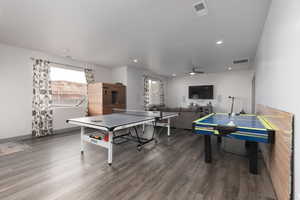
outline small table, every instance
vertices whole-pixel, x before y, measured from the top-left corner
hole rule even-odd
[[[257,174],[258,148],[258,143],[274,143],[275,135],[274,126],[269,122],[262,116],[250,114],[231,115],[227,113],[212,113],[201,118],[193,122],[193,131],[197,134],[204,135],[205,157],[205,163],[212,163],[211,146],[211,136],[218,136],[218,143],[222,142],[221,138],[224,137],[235,139],[244,140],[246,141],[246,147],[248,148],[249,160],[249,171],[253,174]]]

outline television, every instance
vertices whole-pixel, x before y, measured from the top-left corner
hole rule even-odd
[[[189,99],[212,99],[214,98],[213,91],[213,85],[202,85],[200,86],[189,86]]]

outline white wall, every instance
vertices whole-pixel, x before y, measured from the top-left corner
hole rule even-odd
[[[94,77],[96,82],[102,82],[111,83],[112,81],[112,70],[109,68],[98,66],[95,65],[90,67],[93,68],[94,72]]]
[[[295,199],[300,199],[300,173],[298,169],[300,169],[300,135],[298,134],[300,131],[300,94],[299,90],[300,84],[300,30],[300,0],[273,0],[268,15],[257,53],[255,65],[256,69],[256,103],[270,106],[279,109],[290,112],[295,114],[295,195]]]
[[[62,108],[55,108],[53,111],[53,125],[54,131],[56,131],[68,128],[76,127],[76,125],[67,124],[66,121],[68,119],[85,116],[85,108],[83,107],[75,107],[77,108],[69,107],[66,107]]]
[[[212,102],[215,112],[229,112],[230,110],[231,102],[228,96],[234,96],[236,97],[234,109],[234,112],[240,112],[243,108],[247,113],[251,112],[251,91],[252,85],[253,71],[245,70],[241,71],[233,71],[221,73],[199,74],[200,75],[189,76],[174,78],[168,81],[167,88],[167,106],[172,107],[188,107],[191,102],[196,103],[200,105],[205,105],[209,102]],[[188,87],[193,85],[214,85],[214,100],[192,100],[188,98]]]
[[[125,85],[127,85],[127,66],[124,66],[122,67],[113,68],[112,71],[112,82],[114,83],[119,82]]]
[[[77,62],[69,59],[58,57],[35,51],[0,44],[0,113],[1,111],[0,122],[1,127],[0,132],[0,139],[14,137],[24,135],[31,134],[32,91],[32,67],[33,61],[28,58],[32,57],[41,58],[78,66],[85,66],[85,63]],[[54,129],[59,129],[65,127],[60,123],[65,121],[69,117],[82,116],[83,110],[77,109],[71,111],[70,108],[64,110],[54,111]],[[95,74],[96,81],[111,82],[112,76],[111,69],[94,66]]]
[[[144,108],[144,78],[143,76],[145,72],[144,70],[130,67],[128,67],[127,70],[127,109],[140,110]]]

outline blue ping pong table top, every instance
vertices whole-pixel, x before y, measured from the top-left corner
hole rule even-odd
[[[244,127],[255,128],[264,129],[266,128],[256,115],[240,115],[230,116],[226,113],[215,113],[205,118],[200,119],[195,122],[197,123],[201,123],[211,125],[226,125],[231,121],[233,121],[236,127]]]
[[[227,136],[232,137],[237,139],[250,140],[259,142],[270,143],[270,135],[273,135],[274,131],[272,125],[266,120],[261,116],[250,114],[244,114],[232,116],[228,115],[228,113],[213,113],[194,121],[194,130],[196,134],[213,135],[218,135],[218,132],[212,128],[219,126],[228,126],[231,121],[238,130],[234,133]]]

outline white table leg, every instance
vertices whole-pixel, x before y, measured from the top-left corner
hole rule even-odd
[[[81,136],[80,137],[81,139],[80,146],[81,144],[80,148],[82,154],[84,151],[84,141],[85,127],[81,127]]]
[[[170,118],[168,118],[167,123],[167,130],[168,128],[167,133],[169,137],[170,135]]]
[[[113,154],[113,132],[109,132],[108,135],[109,133],[109,139],[108,143],[109,141],[108,150],[108,164],[110,165],[112,164]]]

